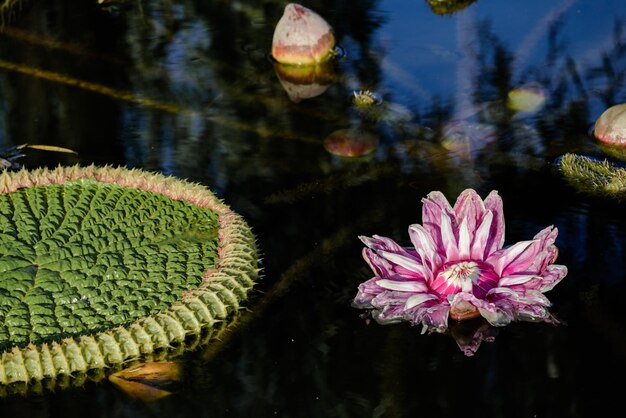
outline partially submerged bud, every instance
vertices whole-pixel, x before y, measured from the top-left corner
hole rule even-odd
[[[357,129],[341,129],[330,134],[324,141],[324,148],[331,154],[343,157],[359,157],[370,153],[375,150],[378,145],[378,138],[367,132]]]
[[[285,8],[284,12],[275,29],[272,44],[272,56],[278,63],[293,65],[311,65],[325,61],[332,55],[335,45],[335,39],[330,26],[323,18],[313,11],[298,4],[290,3]]]
[[[547,94],[545,90],[539,83],[531,82],[517,88],[513,89],[508,93],[507,102],[507,106],[511,111],[528,113],[537,111],[544,105],[547,97]]]
[[[626,104],[620,104],[611,107],[608,109],[597,119],[594,130],[594,136],[601,142],[611,145],[626,147]]]

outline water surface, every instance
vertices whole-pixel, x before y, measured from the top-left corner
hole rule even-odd
[[[626,372],[626,328],[621,313],[625,288],[626,225],[623,203],[580,193],[565,182],[553,162],[565,152],[620,159],[597,145],[589,131],[605,108],[626,100],[626,3],[621,0],[479,0],[453,15],[436,15],[425,1],[312,1],[304,3],[329,21],[344,52],[323,94],[295,103],[284,89],[268,56],[273,31],[286,3],[277,1],[122,1],[103,6],[93,1],[24,1],[0,34],[0,145],[3,149],[25,143],[49,144],[75,149],[77,156],[31,150],[18,161],[27,168],[77,163],[122,165],[161,172],[207,185],[251,223],[263,255],[263,277],[238,326],[220,342],[184,356],[185,374],[171,396],[150,405],[131,399],[106,382],[54,393],[0,400],[0,416],[207,417],[235,416],[332,417],[498,416],[503,417],[597,417],[601,409],[619,408],[622,393],[619,377]],[[519,323],[501,329],[493,342],[484,342],[473,357],[464,356],[450,335],[421,335],[419,326],[370,324],[350,304],[359,283],[371,277],[357,235],[381,234],[408,245],[407,225],[421,221],[421,199],[432,190],[440,190],[451,199],[468,186],[485,196],[495,188],[504,199],[507,244],[528,239],[548,224],[558,226],[559,263],[569,266],[569,274],[548,296],[562,325]],[[361,129],[379,139],[374,153],[358,158],[339,157],[326,151],[323,139],[340,129]],[[547,92],[542,109],[517,115],[506,108],[506,97],[513,88],[536,82]],[[383,100],[374,110],[360,111],[352,105],[353,91],[375,91]],[[464,126],[465,137],[445,138],[453,126]]]

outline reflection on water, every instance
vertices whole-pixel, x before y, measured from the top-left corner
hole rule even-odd
[[[617,405],[619,385],[611,385],[605,377],[626,371],[626,345],[620,296],[625,289],[626,229],[622,202],[581,195],[568,186],[551,163],[566,151],[603,158],[608,154],[589,136],[589,127],[605,108],[625,100],[626,42],[626,4],[618,0],[574,0],[510,2],[479,0],[450,15],[436,15],[426,1],[311,1],[304,4],[327,19],[345,53],[319,95],[297,102],[285,91],[268,56],[274,27],[284,10],[284,1],[125,1],[103,7],[95,1],[27,1],[0,34],[0,148],[27,143],[57,145],[78,151],[78,156],[31,151],[20,162],[29,167],[74,163],[119,164],[154,170],[207,184],[252,223],[263,252],[264,275],[243,324],[210,353],[192,352],[186,360],[180,390],[155,404],[133,403],[108,385],[88,385],[83,389],[0,401],[1,416],[83,416],[96,408],[101,416],[436,416],[485,413],[500,416],[587,416],[600,405]],[[358,284],[370,275],[361,259],[358,235],[377,233],[398,239],[406,236],[406,226],[419,218],[420,199],[434,189],[453,196],[469,186],[481,192],[498,189],[507,213],[507,242],[516,242],[550,223],[558,227],[559,263],[569,266],[569,275],[551,294],[554,313],[568,325],[516,324],[501,330],[494,342],[483,342],[474,357],[466,358],[449,335],[423,336],[413,327],[368,325],[349,304]],[[378,147],[365,157],[343,157],[326,152],[323,139],[342,129],[357,129],[375,135]],[[507,104],[510,91],[535,82],[547,92],[541,110],[522,113]],[[377,92],[383,101],[374,113],[353,106],[354,90]]]

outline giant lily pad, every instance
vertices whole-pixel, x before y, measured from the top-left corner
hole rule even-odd
[[[5,173],[0,178],[0,384],[7,386],[60,379],[112,369],[125,363],[182,345],[191,338],[224,323],[238,311],[258,275],[258,261],[254,236],[244,220],[223,203],[207,188],[173,178],[137,170],[75,166]]]

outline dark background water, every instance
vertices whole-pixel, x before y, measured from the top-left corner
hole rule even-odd
[[[589,133],[596,118],[610,105],[626,101],[626,3],[622,0],[479,0],[453,15],[435,15],[425,1],[303,1],[331,23],[344,53],[328,88],[321,96],[296,103],[288,98],[268,57],[273,31],[286,3],[279,1],[200,1],[130,0],[103,6],[94,1],[25,0],[0,34],[0,145],[3,149],[24,143],[57,145],[77,150],[77,156],[30,150],[18,161],[26,167],[81,163],[122,165],[156,171],[205,184],[247,219],[255,231],[263,256],[263,276],[238,325],[220,341],[183,357],[184,377],[171,396],[150,404],[135,401],[106,382],[41,395],[0,399],[0,417],[219,417],[223,416],[342,417],[488,416],[511,417],[579,417],[621,412],[626,361],[626,333],[624,316],[626,223],[623,202],[583,194],[566,184],[554,161],[565,152],[618,159],[597,144]],[[507,244],[529,238],[549,224],[558,226],[559,263],[569,266],[569,274],[548,296],[563,325],[516,323],[500,330],[494,342],[484,342],[474,357],[465,357],[449,335],[421,335],[419,326],[367,324],[350,304],[359,283],[370,277],[357,235],[381,234],[408,245],[407,225],[421,221],[421,197],[439,189],[451,199],[468,186],[483,195],[496,188],[504,199]],[[333,131],[355,127],[376,135],[380,144],[372,154],[358,158],[342,158],[325,151],[323,141]],[[529,82],[539,82],[548,94],[542,110],[528,115],[515,115],[504,106],[509,90]],[[357,111],[350,100],[354,90],[371,90],[384,99],[374,112]],[[445,125],[458,119],[477,129],[469,139],[445,140]]]

